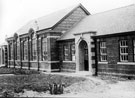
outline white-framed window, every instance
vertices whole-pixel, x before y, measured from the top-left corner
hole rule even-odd
[[[71,44],[71,55],[72,61],[75,61],[75,44]]]
[[[24,50],[24,55],[23,60],[28,60],[28,40],[27,39],[23,42],[24,46],[23,48],[24,48],[23,52]]]
[[[63,51],[64,49],[64,61],[69,61],[69,49],[68,45],[64,45],[63,49],[64,47]]]
[[[42,39],[41,36],[38,40],[38,51],[39,59],[41,62],[42,58]]]
[[[123,62],[127,62],[128,60],[128,47],[127,40],[121,40],[119,44],[120,44],[120,61]]]
[[[32,41],[32,60],[37,60],[37,49],[36,40],[37,42],[36,38],[33,38]]]
[[[10,46],[11,50],[11,60],[13,60],[14,56],[14,52],[13,45],[13,41],[11,44],[11,48]]]
[[[42,59],[43,61],[47,60],[47,54],[48,56],[47,49],[47,39],[48,38],[44,37],[42,39]]]
[[[107,53],[106,42],[100,42],[100,61],[107,61]]]
[[[134,54],[134,63],[135,61],[135,40],[134,38],[133,42]]]
[[[20,60],[20,44],[21,43],[17,42],[17,60]]]
[[[12,60],[13,56],[12,57],[13,53],[11,52],[13,51],[12,47],[13,49],[12,44],[13,43],[9,43],[9,60]]]

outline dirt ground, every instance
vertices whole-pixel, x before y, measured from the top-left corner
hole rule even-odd
[[[86,81],[75,83],[70,86],[66,88],[64,88],[64,94],[60,95],[50,95],[49,92],[43,93],[41,93],[30,91],[25,90],[23,94],[22,93],[18,94],[22,97],[81,97],[98,98],[135,98],[135,80],[124,80],[110,79],[112,78],[107,79],[103,79],[100,77],[84,76],[83,77],[87,78]]]

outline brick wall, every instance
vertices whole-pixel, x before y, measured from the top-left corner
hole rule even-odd
[[[61,70],[61,71],[65,71],[74,72],[76,68],[76,64],[75,61],[64,61],[64,56],[63,52],[64,54],[63,47],[64,45],[68,45],[75,44],[75,40],[74,39],[70,40],[62,41],[58,43],[59,45],[59,53],[58,51],[59,55],[59,60],[61,61],[60,64],[61,68],[60,66]]]
[[[75,72],[76,68],[76,63],[74,62],[63,62],[61,67],[61,71],[64,72]]]
[[[109,74],[119,76],[132,76],[134,75],[135,77],[135,62],[133,60],[133,52],[134,54],[133,47],[133,39],[135,39],[135,35],[128,35],[122,36],[123,35],[119,36],[115,36],[111,37],[112,36],[105,38],[107,37],[103,37],[96,40],[98,41],[97,44],[97,56],[98,66],[97,64],[98,70],[97,68],[98,74]],[[120,62],[119,57],[120,59],[119,50],[119,41],[122,40],[127,40],[128,44],[128,61],[129,62],[125,63]],[[99,43],[101,41],[106,41],[107,53],[107,63],[100,62]]]

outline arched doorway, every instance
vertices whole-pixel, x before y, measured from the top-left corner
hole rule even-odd
[[[88,46],[86,42],[87,41],[82,40],[79,44],[79,71],[89,71],[89,63],[88,60],[89,62],[88,51]]]

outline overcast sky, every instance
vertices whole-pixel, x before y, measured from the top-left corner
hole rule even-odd
[[[135,4],[135,0],[0,0],[0,43],[4,42],[6,34],[8,36],[9,36],[13,34],[20,28],[28,22],[29,20],[40,17],[45,15],[56,11],[73,5],[75,4],[82,3],[83,6],[92,14],[98,13],[101,12],[112,9],[120,7],[125,6],[132,4]]]

